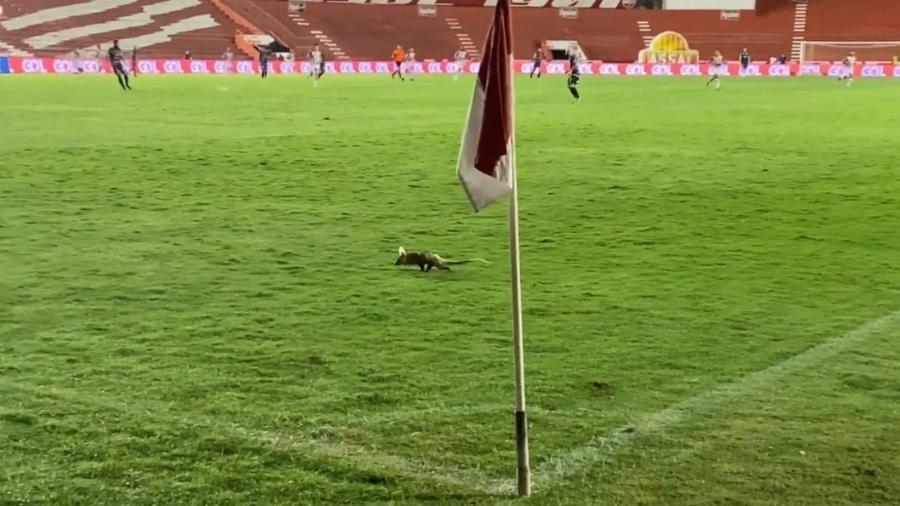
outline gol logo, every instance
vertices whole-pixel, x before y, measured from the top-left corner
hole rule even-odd
[[[616,64],[602,64],[600,67],[600,75],[620,75],[619,66]]]
[[[551,63],[547,65],[546,70],[548,74],[560,74],[565,73],[565,65],[558,63]]]
[[[864,77],[887,77],[883,67],[879,65],[867,65],[862,67],[861,74]]]
[[[651,67],[651,74],[655,76],[669,76],[673,75],[672,69],[670,65],[664,64],[656,64]]]
[[[183,70],[181,66],[180,61],[176,60],[166,60],[163,65],[163,71],[166,73],[183,73]]]
[[[680,75],[683,76],[701,76],[701,69],[699,65],[695,64],[685,64],[681,66]]]
[[[55,59],[53,62],[53,66],[54,72],[59,73],[64,73],[71,72],[73,69],[72,63],[70,61],[66,60]]]
[[[640,76],[645,75],[645,69],[643,65],[639,64],[629,64],[626,68],[625,75],[634,76]]]
[[[138,68],[141,73],[148,74],[154,74],[159,72],[156,61],[150,61],[144,60],[138,62]]]
[[[28,73],[42,73],[46,72],[42,60],[38,59],[25,59],[22,63],[23,72]]]

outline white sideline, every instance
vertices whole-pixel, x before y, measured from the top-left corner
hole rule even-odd
[[[542,463],[534,472],[534,490],[549,489],[571,475],[581,472],[612,455],[635,437],[662,431],[679,423],[696,411],[714,404],[742,396],[789,375],[817,365],[824,361],[881,332],[900,326],[900,309],[885,316],[864,324],[847,333],[829,339],[775,365],[745,376],[731,383],[716,387],[657,412],[638,417],[632,423],[615,429],[581,447],[559,454]]]
[[[7,30],[11,31],[60,20],[66,19],[71,17],[97,13],[123,6],[135,3],[139,0],[93,0],[86,2],[45,9],[37,11],[3,21],[0,25]]]
[[[117,31],[149,25],[153,23],[153,17],[175,12],[199,5],[200,0],[167,0],[160,2],[143,6],[142,12],[88,25],[79,26],[32,36],[23,41],[35,49],[42,49],[60,44],[69,41],[109,32]]]

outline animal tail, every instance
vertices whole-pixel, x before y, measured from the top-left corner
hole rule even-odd
[[[489,261],[479,258],[471,258],[473,259],[455,260],[447,260],[445,263],[449,265],[457,265],[475,262],[479,262],[490,265]]]

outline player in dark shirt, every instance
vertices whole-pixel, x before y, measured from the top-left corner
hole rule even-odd
[[[119,83],[123,90],[131,90],[127,71],[125,69],[123,63],[123,53],[118,44],[118,40],[114,40],[112,46],[108,51],[108,58]]]
[[[135,46],[132,51],[131,56],[131,66],[132,76],[136,78],[138,71],[138,48]]]
[[[259,52],[259,61],[261,72],[261,76],[263,79],[267,78],[268,73],[268,69],[269,47],[262,47]]]
[[[739,58],[742,71],[742,74],[746,73],[750,63],[751,56],[747,48],[743,48]]]
[[[570,70],[567,82],[568,89],[574,98],[574,102],[580,102],[581,98],[577,87],[581,77],[576,56],[573,52],[569,57]]]
[[[543,56],[541,47],[538,47],[535,52],[533,56],[532,69],[530,73],[530,78],[534,77],[535,73],[537,74],[537,78],[540,79],[541,75],[541,71]]]

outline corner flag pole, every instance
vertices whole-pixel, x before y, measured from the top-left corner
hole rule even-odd
[[[513,325],[513,339],[515,382],[515,412],[517,469],[517,495],[522,496],[530,496],[531,490],[525,392],[522,304],[519,235],[516,151],[513,132],[512,134],[511,151],[511,190],[509,198],[509,236]],[[513,125],[515,115],[512,111]]]
[[[515,412],[517,463],[517,491],[519,496],[529,496],[531,491],[525,395],[521,281],[515,138],[515,113],[512,29],[509,0],[497,0],[493,20],[486,39],[483,54],[463,134],[457,166],[457,175],[476,213],[503,198],[509,198],[509,232],[515,384]]]

